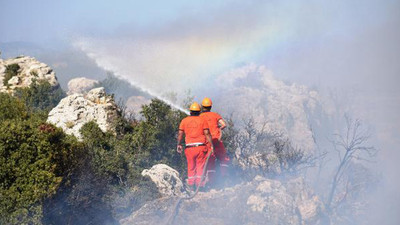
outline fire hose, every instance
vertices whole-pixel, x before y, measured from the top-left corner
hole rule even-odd
[[[177,211],[180,204],[183,200],[189,200],[195,197],[199,191],[200,185],[198,185],[195,191],[192,195],[185,197],[180,197],[175,204],[171,213],[166,223],[166,225],[172,225],[177,214]],[[204,181],[207,169],[209,159],[213,152],[214,151],[210,151],[208,154],[203,170],[200,183],[201,185]]]

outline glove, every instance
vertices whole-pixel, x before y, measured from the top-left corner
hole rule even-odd
[[[180,145],[177,145],[177,151],[180,155],[182,153],[183,149],[182,145],[178,144]]]

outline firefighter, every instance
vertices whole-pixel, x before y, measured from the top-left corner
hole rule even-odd
[[[201,117],[205,118],[208,123],[210,130],[212,138],[212,142],[211,144],[214,148],[214,154],[216,159],[219,164],[220,174],[223,178],[227,175],[230,159],[227,154],[226,150],[222,141],[222,130],[226,127],[226,123],[218,113],[212,112],[211,113],[212,103],[211,99],[206,97],[202,102],[202,107],[203,111],[200,116]],[[214,172],[215,162],[210,162],[209,172]]]
[[[201,112],[200,105],[195,101],[190,107],[190,115],[182,120],[179,126],[178,136],[177,141],[177,151],[180,155],[184,149],[181,143],[184,133],[185,135],[185,142],[186,147],[184,151],[187,159],[188,167],[188,177],[187,182],[193,191],[197,185],[201,187],[205,186],[205,182],[201,183],[203,172],[204,167],[207,159],[208,153],[208,149],[206,145],[207,142],[212,142],[208,124],[203,118],[199,116]],[[213,151],[213,147],[211,144],[211,152]]]

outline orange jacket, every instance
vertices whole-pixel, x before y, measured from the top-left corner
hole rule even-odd
[[[213,112],[204,112],[199,115],[204,118],[205,118],[209,126],[212,139],[217,139],[220,137],[221,133],[218,122],[218,121],[223,118],[217,113]]]
[[[186,144],[195,143],[206,143],[206,138],[204,134],[204,129],[209,129],[208,123],[202,117],[198,116],[188,116],[182,120],[179,126],[179,130],[182,130],[185,134],[185,142]]]

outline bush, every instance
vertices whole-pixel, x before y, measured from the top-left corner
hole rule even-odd
[[[44,122],[42,118],[34,114],[26,115],[24,112],[25,117],[20,117],[8,118],[2,118],[0,122],[0,181],[1,179],[0,194],[1,198],[0,205],[0,224],[40,224],[42,216],[42,202],[47,198],[55,194],[63,178],[67,176],[71,171],[71,160],[75,154],[75,142],[64,134],[62,130]],[[2,101],[2,107],[9,108],[20,103],[15,99],[10,97],[8,104]]]
[[[4,94],[0,94],[0,170],[0,196],[2,200],[0,204],[0,224],[17,224],[21,223],[30,224],[86,224],[90,223],[99,224],[117,224],[116,219],[128,214],[139,208],[146,202],[160,196],[156,187],[148,178],[141,175],[142,170],[158,163],[167,163],[181,172],[185,176],[185,159],[176,153],[176,134],[179,123],[186,115],[176,110],[172,110],[170,106],[159,100],[155,99],[148,105],[143,107],[142,115],[145,119],[132,124],[120,118],[125,127],[121,133],[116,136],[111,133],[104,133],[95,122],[89,122],[81,128],[82,142],[77,142],[75,137],[66,135],[62,130],[44,122],[46,118],[43,113],[37,113],[42,109],[46,109],[49,104],[40,104],[36,100],[40,93],[50,93],[47,84],[29,91],[28,89],[20,90],[20,99]],[[25,107],[24,102],[33,108]],[[52,102],[50,97],[45,102]]]
[[[18,74],[19,69],[20,71],[20,66],[17,64],[9,64],[11,65],[7,65],[6,68],[5,72],[5,76],[3,80],[3,85],[9,87],[8,81],[14,76],[17,76]]]
[[[138,151],[135,163],[144,167],[149,167],[158,163],[165,163],[179,171],[182,176],[185,176],[186,172],[186,165],[184,157],[181,157],[176,151],[177,136],[176,136],[180,122],[187,115],[177,110],[172,110],[169,105],[158,99],[153,99],[151,103],[148,105],[143,106],[141,113],[144,119],[135,127],[134,138],[137,150]]]
[[[25,119],[28,117],[28,113],[27,108],[24,104],[24,103],[17,99],[9,95],[4,93],[0,93],[0,121],[15,119]]]
[[[61,99],[65,97],[66,95],[59,85],[54,87],[50,85],[49,81],[43,80],[34,80],[30,86],[26,88],[20,88],[16,89],[15,96],[19,98],[30,108],[35,111],[49,111],[53,108],[59,103]]]

